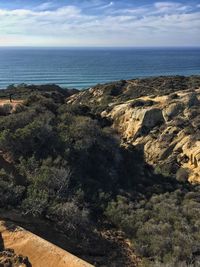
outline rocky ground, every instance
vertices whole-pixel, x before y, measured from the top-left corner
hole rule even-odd
[[[6,249],[0,252],[0,267],[28,267],[32,266],[29,261],[28,258],[21,255],[16,255],[13,249]]]
[[[114,129],[122,136],[122,143],[126,145],[131,144],[139,147],[143,150],[145,159],[147,163],[154,166],[156,172],[176,177],[178,180],[185,181],[189,180],[192,183],[200,183],[200,76],[187,77],[163,77],[138,80],[125,81],[99,86],[74,95],[67,102],[73,104],[81,103],[88,106],[105,118],[110,120]]]

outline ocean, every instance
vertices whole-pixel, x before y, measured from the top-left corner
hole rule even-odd
[[[5,88],[11,84],[18,84],[22,83],[33,84],[45,84],[54,83],[66,88],[74,88],[81,89],[90,87],[100,83],[104,83],[117,80],[139,78],[144,77],[166,75],[196,75],[200,74],[200,48],[2,48],[0,50],[0,89]]]

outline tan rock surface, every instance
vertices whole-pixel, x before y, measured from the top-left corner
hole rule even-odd
[[[113,128],[122,136],[122,143],[137,145],[144,149],[144,157],[147,163],[157,168],[162,172],[164,167],[165,175],[175,176],[179,169],[185,169],[188,173],[188,180],[193,183],[200,183],[199,158],[200,124],[200,86],[199,77],[163,77],[131,80],[99,85],[75,95],[68,99],[68,104],[81,104],[89,106],[94,111],[100,113],[102,117],[107,118],[111,121]],[[193,156],[193,164],[191,160],[191,153]]]
[[[176,168],[184,168],[189,172],[188,180],[192,183],[200,183],[200,120],[199,122],[200,114],[200,89],[190,91],[189,89],[185,92],[179,91],[175,95],[150,97],[149,96],[141,97],[137,99],[125,101],[125,103],[115,104],[111,111],[101,113],[103,117],[110,117],[113,121],[113,126],[130,144],[130,142],[134,145],[142,145],[144,149],[144,155],[147,162],[152,165],[157,166],[173,159]],[[143,101],[144,103],[141,102],[141,106],[136,106],[137,102]],[[149,106],[147,102],[151,100],[153,104]]]
[[[4,244],[4,248],[10,248],[14,249],[15,253],[18,254],[26,255],[31,263],[33,267],[46,267],[44,266],[53,267],[87,267],[94,266],[76,257],[64,250],[35,235],[30,232],[25,230],[22,228],[18,227],[10,229],[10,227],[5,227],[5,222],[1,221],[0,224],[0,231]]]

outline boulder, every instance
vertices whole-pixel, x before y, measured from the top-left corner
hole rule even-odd
[[[173,103],[166,107],[163,111],[163,116],[166,122],[167,121],[172,120],[172,119],[183,111],[184,107],[184,105],[182,103],[178,102],[174,103]]]
[[[122,134],[124,138],[135,138],[141,135],[145,135],[147,133],[156,126],[159,125],[164,122],[164,120],[161,109],[154,107],[133,107],[128,103],[126,104],[120,104],[115,106],[110,113],[107,114],[105,111],[102,115],[109,117],[113,120],[113,126],[118,132]]]
[[[146,110],[146,111],[143,118],[142,122],[142,126],[144,126],[150,129],[151,128],[152,128],[157,125],[163,122],[164,122],[164,117],[163,119],[162,111],[160,109],[156,108],[154,108],[150,109]]]
[[[187,107],[198,106],[200,103],[197,97],[197,94],[193,92],[193,93],[188,94],[185,99],[185,100]]]

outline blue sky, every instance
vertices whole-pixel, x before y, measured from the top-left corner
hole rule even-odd
[[[126,0],[106,1],[108,0],[53,0],[48,1],[34,0],[0,0],[0,46],[129,46],[133,47],[156,46],[200,46],[200,0],[189,1],[185,0],[175,1]]]

